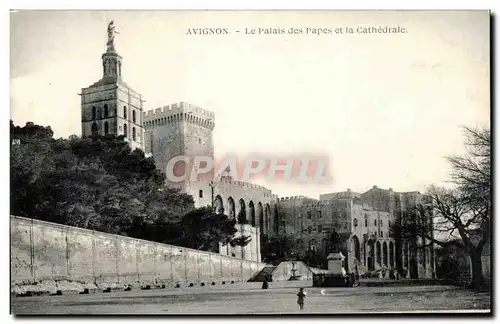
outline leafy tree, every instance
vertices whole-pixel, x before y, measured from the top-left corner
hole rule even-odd
[[[267,263],[276,264],[282,261],[290,259],[296,255],[296,249],[295,240],[289,237],[285,236],[274,238],[269,239],[265,236],[261,238],[261,255],[263,262]]]
[[[159,227],[168,234],[167,228],[173,228],[170,232],[175,233],[176,226],[167,223],[170,219],[181,219],[184,214],[194,208],[193,197],[164,186],[164,175],[155,168],[153,159],[145,157],[141,150],[132,151],[122,137],[107,136],[103,137],[81,138],[72,135],[70,139],[52,139],[53,133],[50,128],[27,123],[24,127],[15,126],[11,121],[11,206],[11,214],[45,220],[79,227],[93,229],[115,234],[128,235],[156,241],[164,239],[164,235],[153,228]]]
[[[321,251],[313,250],[308,250],[305,255],[300,259],[309,266],[313,267],[322,268],[324,269],[327,268],[327,254]]]
[[[10,120],[10,129],[11,139],[19,139],[23,141],[35,140],[38,139],[38,140],[51,139],[53,136],[53,132],[50,126],[46,127],[41,126],[35,124],[31,122],[27,122],[25,127],[15,126],[12,120]]]
[[[243,246],[241,247],[248,245],[251,241],[251,237],[249,236],[237,236],[239,237],[234,237],[229,243],[232,247],[239,246]]]
[[[50,127],[45,128],[28,122],[24,127],[15,126],[11,120],[11,162],[10,166],[11,178],[11,193],[10,200],[12,213],[17,215],[31,217],[36,210],[35,206],[40,205],[39,196],[41,193],[37,185],[41,180],[43,174],[55,170],[52,133]]]
[[[244,208],[242,208],[238,214],[237,219],[237,223],[240,224],[248,224],[249,222],[249,220],[247,218],[246,212]]]
[[[194,210],[186,214],[182,219],[180,224],[182,236],[176,238],[172,238],[169,243],[176,244],[195,249],[216,252],[218,252],[219,241],[224,245],[229,244],[233,246],[246,246],[250,241],[248,236],[244,236],[234,237],[237,232],[236,225],[236,221],[221,213],[215,213],[211,207],[203,207]]]

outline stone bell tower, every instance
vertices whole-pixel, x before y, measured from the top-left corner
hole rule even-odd
[[[101,56],[102,62],[102,78],[98,81],[86,88],[82,88],[81,94],[81,114],[82,136],[86,136],[99,135],[103,136],[107,135],[124,136],[133,150],[137,148],[144,150],[143,119],[143,103],[142,96],[125,83],[122,78],[122,58],[116,50],[114,41],[117,33],[113,21],[108,24],[107,34],[108,38],[106,52]]]

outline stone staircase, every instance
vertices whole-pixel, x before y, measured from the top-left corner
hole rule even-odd
[[[267,278],[268,282],[272,276],[272,274],[277,267],[275,266],[265,266],[262,270],[249,280],[249,282],[262,282],[266,280]]]
[[[292,280],[312,280],[314,273],[323,273],[328,271],[324,269],[311,268],[301,261],[282,261],[278,266],[274,266],[267,265],[258,273],[248,281],[250,282],[263,282],[265,279],[269,282],[285,281]],[[295,273],[295,278],[293,277]]]

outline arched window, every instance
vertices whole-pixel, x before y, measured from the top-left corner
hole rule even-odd
[[[104,106],[104,117],[107,118],[109,113],[108,106],[106,103]]]
[[[317,249],[317,245],[316,240],[313,239],[309,241],[309,250],[314,251],[318,250]]]
[[[134,110],[132,110],[132,120],[135,124],[136,122],[136,111]]]
[[[96,108],[94,105],[92,108],[92,120],[95,120],[96,119],[97,111],[96,113]]]
[[[105,135],[108,135],[109,130],[109,126],[107,120],[104,124],[104,131]]]
[[[127,108],[125,105],[123,108],[123,113],[124,119],[127,119]]]
[[[381,245],[380,241],[377,241],[376,244],[376,262],[381,265],[382,260],[381,255],[382,257]]]
[[[354,252],[354,257],[359,261],[361,260],[360,249],[360,243],[358,237],[354,235],[352,239],[353,248]]]
[[[98,130],[97,123],[94,122],[92,125],[91,132],[92,130],[92,135],[96,135],[98,134]]]
[[[354,227],[357,227],[358,225],[358,221],[356,217],[355,219],[354,217],[353,222]]]
[[[126,139],[127,137],[127,126],[125,123],[124,128],[124,135]]]
[[[135,142],[136,138],[136,130],[134,126],[132,129],[132,138]]]

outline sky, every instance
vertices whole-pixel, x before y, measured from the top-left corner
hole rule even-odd
[[[399,191],[424,191],[429,184],[442,184],[449,179],[449,166],[443,157],[463,152],[463,135],[459,125],[488,126],[490,122],[489,15],[487,11],[412,12],[390,11],[355,12],[299,11],[20,11],[11,13],[11,67],[10,71],[11,117],[18,126],[30,121],[53,128],[56,138],[81,134],[79,91],[100,79],[102,72],[101,56],[106,47],[107,25],[113,19],[117,32],[115,47],[123,58],[122,79],[144,97],[146,110],[184,101],[216,113],[214,136],[216,156],[260,152],[269,156],[298,155],[308,152],[328,156],[333,180],[326,184],[300,184],[278,181],[254,180],[280,196],[303,195],[317,198],[319,194],[347,190],[363,192],[374,186]],[[248,35],[244,31],[252,29],[281,28],[285,29],[330,28],[333,33],[325,35],[310,34]],[[398,26],[405,28],[406,34],[346,34],[345,27]],[[228,28],[229,35],[192,35],[187,31],[194,28]],[[343,28],[344,33],[336,34],[335,28]]]

